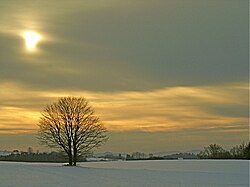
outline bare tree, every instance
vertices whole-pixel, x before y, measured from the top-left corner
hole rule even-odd
[[[233,158],[244,158],[244,152],[247,146],[248,145],[243,142],[242,144],[234,146],[234,147],[230,149],[230,153]]]
[[[69,165],[76,165],[77,159],[82,156],[88,153],[93,149],[101,145],[108,139],[106,133],[106,129],[100,121],[98,117],[94,115],[94,110],[83,97],[78,98],[74,97],[64,97],[58,99],[58,101],[46,106],[44,110],[42,111],[40,120],[38,126],[40,127],[39,132],[39,138],[43,144],[45,144],[51,147],[58,148],[65,152],[68,155]]]
[[[199,158],[226,158],[230,156],[230,153],[222,148],[222,146],[217,144],[210,144],[208,147],[204,147],[204,151],[201,151],[198,155]]]

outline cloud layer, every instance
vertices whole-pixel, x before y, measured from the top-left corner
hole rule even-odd
[[[47,89],[53,88],[70,89],[79,89],[97,91],[111,91],[152,90],[170,86],[198,86],[221,83],[247,81],[248,75],[248,2],[228,0],[216,1],[167,1],[163,0],[151,1],[115,1],[111,0],[105,1],[61,1],[60,3],[45,1],[39,1],[35,2],[26,0],[21,3],[2,1],[0,9],[0,54],[1,58],[0,81],[6,80],[17,81],[35,87]],[[31,55],[25,52],[23,39],[19,34],[26,30],[33,30],[43,35],[44,40],[38,44],[39,53]]]
[[[38,128],[37,125],[42,108],[52,102],[56,101],[58,97],[69,96],[84,96],[90,103],[109,131],[110,141],[100,150],[125,151],[133,151],[138,150],[150,152],[150,151],[187,149],[200,148],[209,143],[215,142],[230,146],[236,142],[247,141],[249,136],[248,129],[248,83],[242,83],[197,87],[172,87],[149,91],[103,92],[94,92],[77,90],[73,91],[55,90],[37,90],[11,83],[0,84],[0,100],[1,104],[0,109],[0,131],[2,142],[5,142],[7,138],[13,139],[12,134],[17,136],[13,137],[17,141],[15,146],[11,142],[9,145],[3,144],[0,146],[8,148],[12,147],[24,147],[28,145],[41,149],[35,140],[32,143],[28,140],[34,138]],[[19,138],[25,134],[31,138]],[[157,143],[157,147],[153,146]]]
[[[16,1],[2,0],[0,10],[0,142],[20,142],[25,135],[33,137],[37,130],[37,123],[43,107],[61,96],[83,96],[87,98],[109,130],[111,138],[106,148],[118,148],[123,145],[123,150],[142,148],[149,151],[159,145],[159,149],[178,147],[182,149],[189,146],[182,142],[187,142],[195,147],[209,143],[215,140],[222,143],[231,144],[244,140],[248,140],[248,121],[249,109],[248,105],[249,75],[249,47],[248,43],[249,31],[248,1],[223,0],[217,1],[175,0],[132,0],[120,1],[116,0],[78,1],[42,1],[24,0]],[[32,30],[42,35],[42,39],[37,46],[37,53],[27,53],[21,33]],[[11,141],[11,137],[19,137],[15,141]],[[122,140],[130,145],[121,144]],[[8,146],[3,143],[0,147]]]
[[[7,83],[0,85],[1,89],[0,98],[2,104],[0,108],[1,112],[1,132],[16,132],[26,129],[27,131],[37,129],[36,125],[39,118],[40,112],[45,105],[50,103],[56,101],[58,97],[67,96],[83,96],[88,99],[95,109],[97,114],[104,122],[110,131],[147,131],[151,132],[160,131],[179,131],[189,129],[203,130],[216,129],[225,132],[234,131],[246,131],[247,127],[248,112],[248,91],[247,84],[243,83],[238,84],[195,87],[179,87],[163,88],[158,90],[135,92],[136,91],[118,92],[100,92],[80,91],[44,90],[33,90],[26,87],[22,87],[14,84]]]

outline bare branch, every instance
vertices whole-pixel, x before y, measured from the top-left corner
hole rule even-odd
[[[107,130],[100,121],[99,118],[94,115],[94,110],[83,97],[78,98],[74,97],[62,97],[64,98],[59,98],[57,102],[47,105],[41,114],[40,120],[38,126],[40,127],[39,132],[39,138],[43,144],[53,147],[58,148],[66,152],[69,157],[69,164],[72,164],[72,160],[76,164],[77,159],[79,155],[83,155],[89,153],[93,149],[103,144],[108,139],[106,134]]]

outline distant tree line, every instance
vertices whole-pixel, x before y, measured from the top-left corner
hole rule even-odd
[[[244,143],[237,145],[233,147],[229,150],[224,149],[221,145],[215,144],[211,144],[203,149],[204,150],[197,154],[191,153],[178,153],[170,155],[162,156],[154,156],[151,154],[147,157],[139,158],[132,155],[127,154],[125,157],[120,154],[119,155],[107,154],[101,157],[110,160],[117,160],[121,159],[126,160],[173,160],[182,158],[183,159],[240,159],[246,159],[250,160],[250,141],[248,144]],[[51,162],[66,163],[68,160],[68,156],[64,152],[38,153],[40,152],[33,153],[33,149],[29,147],[27,152],[19,152],[18,150],[14,150],[10,155],[6,155],[0,156],[0,161],[10,161],[31,162]],[[86,157],[92,157],[93,152],[88,155],[82,156],[77,159],[81,162],[86,161]]]
[[[152,154],[147,157],[141,157],[137,158],[139,157],[134,157],[133,153],[132,155],[127,154],[126,159],[127,160],[169,160],[186,159],[197,159],[197,156],[193,153],[177,153],[175,154],[168,155],[162,156],[155,156]]]
[[[179,158],[186,159],[197,159],[197,155],[193,153],[175,153],[177,154],[168,155],[164,156],[164,159],[181,159]]]
[[[63,163],[67,162],[68,158],[67,157],[64,153],[59,152],[43,153],[32,153],[22,152],[18,154],[12,154],[5,156],[0,156],[0,161],[9,161],[26,162],[59,162]],[[86,159],[84,158],[78,158],[82,161],[84,161]]]
[[[210,144],[209,146],[205,147],[204,146],[204,150],[200,152],[197,156],[198,158],[203,159],[250,159],[250,141],[248,144],[244,143],[237,145],[233,147],[228,151],[224,149],[221,145],[215,144]]]

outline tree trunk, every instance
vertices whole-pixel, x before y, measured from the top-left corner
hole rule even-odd
[[[73,145],[73,162],[74,166],[76,166],[77,158],[77,138],[78,140],[77,132],[79,129],[79,127],[77,126],[74,134]]]
[[[70,151],[68,154],[69,164],[69,166],[72,166],[72,153]]]
[[[77,158],[77,150],[74,145],[74,151],[73,158],[73,162],[74,166],[76,166]]]
[[[72,166],[72,153],[71,140],[72,139],[68,138],[68,142],[69,150],[68,154],[69,162],[69,166]]]

